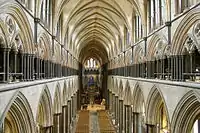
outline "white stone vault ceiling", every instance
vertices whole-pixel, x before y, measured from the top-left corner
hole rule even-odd
[[[72,52],[82,62],[87,59],[91,57],[99,59],[100,63],[104,63],[110,58],[117,55],[120,52],[118,44],[118,37],[119,35],[122,39],[124,35],[124,27],[126,26],[130,33],[132,32],[132,17],[134,12],[139,12],[141,15],[140,10],[143,8],[138,8],[143,4],[142,0],[138,0],[139,2],[135,0],[56,0],[55,3],[55,14],[54,25],[58,22],[59,17],[63,18],[62,19],[62,41],[65,45],[65,48]]]

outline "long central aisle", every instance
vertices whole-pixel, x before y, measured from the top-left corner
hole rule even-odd
[[[107,111],[103,110],[99,110],[101,111],[98,111],[98,117],[99,123],[100,133],[116,133],[114,128],[108,115]]]
[[[79,117],[78,121],[76,125],[76,132],[74,133],[116,133],[106,110],[97,110],[93,109],[91,110],[83,110],[79,112]]]
[[[98,120],[98,116],[96,111],[90,111],[90,120],[89,118],[90,122],[89,121],[90,124],[90,133],[100,133]]]

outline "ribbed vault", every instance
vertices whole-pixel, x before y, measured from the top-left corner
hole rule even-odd
[[[119,38],[123,39],[125,37],[124,32],[125,27],[129,32],[132,32],[132,22],[131,24],[133,14],[141,14],[140,9],[138,5],[144,5],[136,0],[128,0],[130,1],[124,0],[59,0],[55,2],[55,18],[53,22],[56,26],[59,20],[62,20],[62,40],[65,44],[65,48],[72,52],[79,60],[82,64],[87,58],[92,57],[96,58],[102,63],[104,63],[110,58],[117,55],[121,51],[119,44]]]

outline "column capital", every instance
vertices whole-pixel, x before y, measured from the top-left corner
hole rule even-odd
[[[171,27],[172,22],[171,21],[167,21],[166,23],[165,21],[165,25],[169,27]]]
[[[58,116],[63,114],[61,113],[60,111],[59,113],[56,113],[52,114]]]
[[[40,22],[40,18],[34,18],[34,22],[39,23]]]
[[[67,103],[66,105],[63,105],[62,108],[64,108],[68,107]]]
[[[132,112],[132,113],[137,115],[141,113],[138,112]]]
[[[146,122],[146,126],[152,127],[156,126],[155,125],[147,123]]]

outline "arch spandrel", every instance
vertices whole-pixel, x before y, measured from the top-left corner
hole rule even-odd
[[[62,93],[62,102],[63,104],[61,105],[67,105],[68,97],[67,83],[65,80]]]
[[[125,91],[124,93],[124,88],[122,80],[120,79],[118,83],[119,83],[118,92],[119,98],[120,100],[124,100],[124,95]]]
[[[15,91],[14,95],[12,95],[12,97],[8,105],[4,115],[1,116],[3,116],[0,120],[0,124],[6,120],[4,124],[8,124],[7,123],[7,121],[12,120],[8,123],[11,124],[12,129],[11,127],[10,131],[15,132],[27,132],[27,131],[31,133],[35,133],[35,124],[33,115],[32,110],[28,101],[24,95],[19,91]],[[12,127],[15,126],[15,128]],[[3,125],[5,126],[7,125]]]
[[[6,115],[6,111],[7,113],[14,99],[15,94],[17,94],[17,91],[13,90],[14,91],[4,92],[0,93],[0,124],[1,126],[3,122]],[[4,102],[1,102],[2,101]]]
[[[53,104],[52,99],[48,86],[44,86],[42,93],[40,94],[40,98],[37,109],[36,122],[37,125],[39,126],[39,125],[43,127],[47,127],[52,125],[53,121]]]
[[[137,112],[140,113],[141,112],[141,108],[140,107],[142,106],[142,102],[144,102],[145,105],[144,93],[143,95],[143,90],[142,90],[140,85],[139,82],[136,82],[134,86],[132,86],[133,88],[132,97],[131,101],[132,99],[133,111],[133,112]]]
[[[21,36],[23,47],[24,48],[23,52],[28,53],[34,54],[33,53],[34,49],[33,40],[33,33],[32,28],[29,21],[28,22],[28,18],[27,18],[25,13],[21,8],[20,6],[15,3],[9,3],[9,2],[7,3],[2,6],[1,7],[2,11],[1,9],[0,14],[1,15],[5,16],[6,15],[10,16],[16,23],[15,23],[18,28],[19,28],[22,33]]]
[[[124,104],[127,105],[131,105],[132,103],[132,97],[133,95],[132,94],[131,87],[128,80],[127,79],[126,83],[124,91],[125,91],[124,94]]]
[[[63,112],[62,111],[62,102],[61,95],[62,97],[61,92],[60,84],[58,83],[57,82],[57,86],[56,86],[53,100],[53,113],[55,114]]]
[[[181,55],[183,51],[184,45],[184,39],[188,38],[187,37],[187,34],[191,27],[198,22],[199,22],[200,18],[200,16],[198,14],[200,13],[200,9],[198,8],[196,9],[195,9],[190,12],[186,15],[184,17],[180,23],[179,23],[174,32],[172,40],[172,54],[175,55]]]

